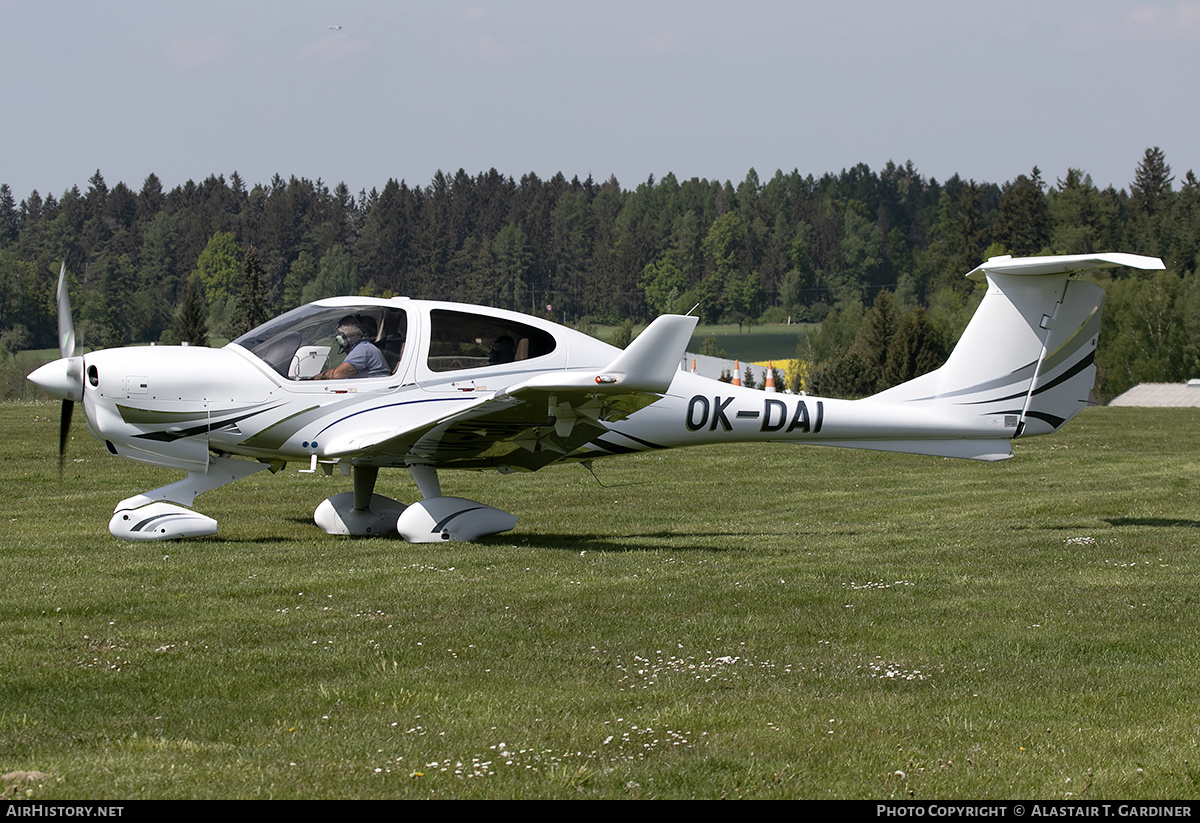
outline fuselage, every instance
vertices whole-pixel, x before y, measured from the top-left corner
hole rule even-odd
[[[424,454],[402,448],[365,453],[368,445],[494,399],[532,377],[557,372],[565,374],[600,369],[621,351],[567,327],[526,315],[435,301],[340,298],[309,305],[258,328],[223,348],[156,346],[104,350],[85,355],[83,396],[89,427],[113,454],[156,465],[204,472],[210,452],[285,462],[353,460],[356,465],[401,466],[417,462],[445,468],[531,468],[519,446],[441,448]],[[734,386],[679,370],[665,395],[640,409],[604,421],[607,429],[535,465],[566,459],[588,459],[654,449],[742,441],[785,441],[884,448],[929,438],[975,441],[962,456],[1003,459],[1015,423],[1001,414],[984,414],[968,421],[927,404],[879,404],[773,393]],[[346,313],[370,314],[386,328],[377,335],[394,364],[392,373],[384,377],[316,380],[305,377],[327,366],[335,348],[326,332]],[[528,424],[517,431],[492,424],[492,439],[524,442],[542,435]],[[550,433],[556,421],[549,409],[543,430]],[[497,356],[497,339],[508,339]]]

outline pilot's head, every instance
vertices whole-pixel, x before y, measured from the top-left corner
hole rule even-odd
[[[339,320],[337,327],[337,333],[335,338],[342,352],[347,352],[357,343],[367,337],[366,333],[360,321],[356,316],[349,315]]]

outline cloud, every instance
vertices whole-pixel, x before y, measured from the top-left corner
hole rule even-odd
[[[1130,22],[1144,32],[1151,35],[1164,38],[1177,37],[1193,38],[1200,30],[1200,3],[1195,0],[1186,0],[1170,6],[1137,6],[1129,12]]]
[[[488,13],[487,8],[481,5],[468,3],[464,3],[460,7],[458,16],[460,20],[467,21],[473,21],[485,17]]]
[[[302,62],[314,63],[324,65],[331,65],[343,62],[357,55],[370,50],[370,44],[367,40],[353,38],[341,31],[337,31],[325,36],[306,47],[300,52],[298,59]]]
[[[461,63],[512,64],[524,62],[531,58],[534,53],[533,47],[523,46],[514,46],[504,43],[490,35],[482,35],[471,39],[457,38],[452,43],[453,53]]]
[[[203,68],[218,64],[230,51],[229,37],[224,30],[219,30],[201,38],[178,38],[169,42],[166,49],[167,56],[171,63],[182,68]]]
[[[1142,46],[1167,43],[1200,45],[1200,0],[1181,0],[1180,2],[1156,5],[1142,4],[1122,12],[1110,14],[1091,12],[1084,15],[1068,33],[1068,43],[1079,50],[1092,50],[1124,46]]]

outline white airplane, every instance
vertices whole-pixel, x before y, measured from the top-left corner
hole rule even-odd
[[[212,535],[218,522],[189,508],[196,496],[265,469],[278,471],[291,461],[331,475],[334,466],[353,477],[353,489],[324,500],[313,513],[316,524],[329,534],[376,535],[394,532],[415,543],[473,539],[514,528],[517,517],[485,504],[441,494],[439,469],[497,469],[501,474],[648,450],[740,441],[780,441],[986,460],[1009,459],[1012,438],[1053,432],[1089,403],[1103,290],[1070,274],[1087,269],[1120,266],[1149,270],[1165,268],[1156,257],[1110,254],[990,259],[967,275],[988,280],[987,295],[943,367],[871,397],[854,401],[774,394],[724,384],[680,369],[696,317],[661,315],[623,351],[550,321],[508,311],[439,301],[350,297],[323,300],[289,311],[218,349],[182,346],[127,347],[76,355],[64,269],[57,284],[61,359],[35,370],[28,379],[64,400],[60,436],[61,460],[74,403],[82,400],[89,428],[112,455],[187,472],[182,480],[119,502],[108,526],[112,535],[125,540],[157,540]],[[408,468],[423,499],[408,505],[375,493],[379,468]]]

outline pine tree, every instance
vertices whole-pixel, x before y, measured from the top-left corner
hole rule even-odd
[[[14,197],[8,184],[0,184],[0,248],[16,241],[20,227],[20,220]]]
[[[885,365],[879,385],[879,389],[885,389],[902,383],[940,367],[945,361],[948,355],[942,336],[929,320],[923,308],[919,307],[902,316],[890,344]]]
[[[1105,250],[1096,248],[1097,201],[1099,196],[1090,176],[1074,168],[1069,168],[1065,180],[1059,179],[1056,189],[1050,192],[1048,206],[1053,225],[1051,245],[1053,252],[1061,254],[1082,254]]]
[[[955,227],[957,240],[959,244],[957,264],[954,268],[955,281],[962,281],[960,275],[974,268],[979,262],[984,247],[982,227],[982,207],[981,202],[982,188],[973,180],[969,180],[962,188],[959,202],[958,217]]]
[[[857,353],[873,372],[876,378],[882,375],[886,363],[893,338],[896,334],[898,322],[891,294],[887,291],[880,291],[876,296],[873,306],[865,315],[856,335],[851,351]]]
[[[1145,254],[1162,255],[1171,248],[1173,235],[1175,227],[1170,219],[1172,199],[1171,186],[1173,179],[1163,153],[1158,147],[1146,150],[1143,160],[1137,167],[1135,179],[1131,186],[1130,204],[1132,213],[1129,229],[1129,236],[1133,246],[1130,250]]]
[[[110,329],[108,344],[124,345],[133,341],[146,339],[145,327],[146,317],[137,310],[138,274],[129,256],[123,254],[115,257],[101,256],[96,262],[96,267],[100,273],[100,292],[109,311]]]
[[[994,241],[1001,243],[1015,255],[1034,255],[1042,251],[1050,243],[1050,218],[1039,170],[1035,165],[1030,178],[1020,174],[1016,180],[1006,186],[1001,196],[994,231]]]
[[[200,346],[208,346],[207,323],[204,298],[196,274],[186,280],[181,303],[175,320],[174,333],[176,342]]]
[[[1158,146],[1146,150],[1143,160],[1138,164],[1135,175],[1135,179],[1131,185],[1132,205],[1136,212],[1152,217],[1161,210],[1171,189],[1172,178],[1170,166],[1166,164],[1164,152]]]
[[[756,380],[749,364],[748,364],[743,368],[742,381],[742,386],[745,388],[752,389],[757,388]]]
[[[817,393],[825,396],[846,398],[850,399],[867,396],[874,393],[878,375],[874,368],[856,352],[850,352],[819,375],[814,388]]]
[[[255,246],[250,246],[244,255],[241,287],[239,291],[235,313],[232,323],[232,330],[235,336],[239,336],[265,322],[269,319],[265,302],[263,283],[264,270]]]

